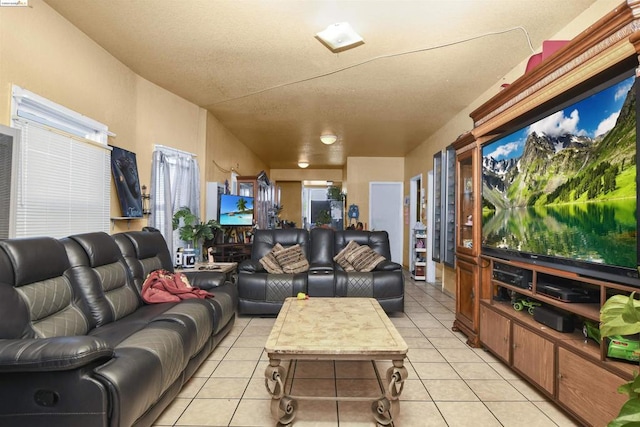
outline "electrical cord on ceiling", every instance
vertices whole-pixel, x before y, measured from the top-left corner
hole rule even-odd
[[[276,89],[325,77],[367,64],[378,60],[391,58],[401,56],[429,51],[452,46],[464,43],[489,36],[498,35],[518,30],[523,32],[526,38],[531,54],[535,53],[528,31],[523,26],[517,26],[508,29],[488,32],[478,35],[459,40],[438,45],[401,52],[397,53],[381,55],[347,66],[338,69],[302,79],[273,86],[243,95],[237,97],[231,98],[213,103],[212,105],[216,105],[245,98],[256,95]]]

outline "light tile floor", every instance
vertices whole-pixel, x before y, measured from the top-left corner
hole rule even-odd
[[[401,413],[393,425],[406,427],[443,426],[459,427],[466,426],[578,426],[575,422],[501,362],[484,350],[467,347],[465,335],[451,331],[455,307],[455,300],[442,292],[439,284],[415,282],[407,277],[405,281],[405,313],[390,315],[391,319],[409,346],[408,359],[405,364],[409,374],[401,398]],[[272,426],[276,424],[270,413],[270,398],[264,386],[264,373],[268,360],[263,348],[275,318],[240,316],[231,331],[188,383],[177,398],[156,422],[155,426]],[[375,372],[370,362],[298,362],[291,386],[294,393],[325,395],[368,395],[376,391]],[[376,425],[368,402],[299,401],[294,427],[320,426],[359,427]],[[378,361],[382,374],[387,366]]]

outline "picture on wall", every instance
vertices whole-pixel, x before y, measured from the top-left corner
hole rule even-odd
[[[111,167],[123,217],[135,218],[139,218],[143,217],[142,199],[135,153],[116,147],[112,146],[111,161]]]

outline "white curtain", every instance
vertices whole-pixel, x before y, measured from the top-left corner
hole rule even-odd
[[[149,226],[159,229],[166,241],[170,252],[173,256],[178,247],[184,247],[187,243],[180,240],[178,231],[172,229],[172,218],[174,213],[182,207],[187,206],[200,219],[199,168],[194,155],[182,151],[169,148],[156,146],[156,150],[153,154],[150,196],[150,207]]]

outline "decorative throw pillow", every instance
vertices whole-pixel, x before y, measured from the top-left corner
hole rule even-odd
[[[332,259],[336,262],[346,271],[349,272],[355,271],[355,269],[347,259],[346,256],[354,250],[360,246],[353,240],[348,242],[348,244]]]
[[[347,260],[353,267],[356,271],[363,272],[370,272],[381,262],[386,259],[381,255],[372,250],[369,246],[361,245],[346,256]]]
[[[297,244],[274,253],[275,258],[282,269],[284,273],[290,274],[299,273],[309,270],[309,264],[299,244]]]
[[[289,274],[293,274],[305,272],[309,270],[309,264],[307,259],[303,257],[303,258],[295,262],[290,263],[282,266],[283,272]]]
[[[283,270],[275,257],[275,253],[283,250],[284,248],[280,243],[276,243],[272,249],[263,257],[259,261],[260,263],[268,273],[275,274],[282,274]]]

